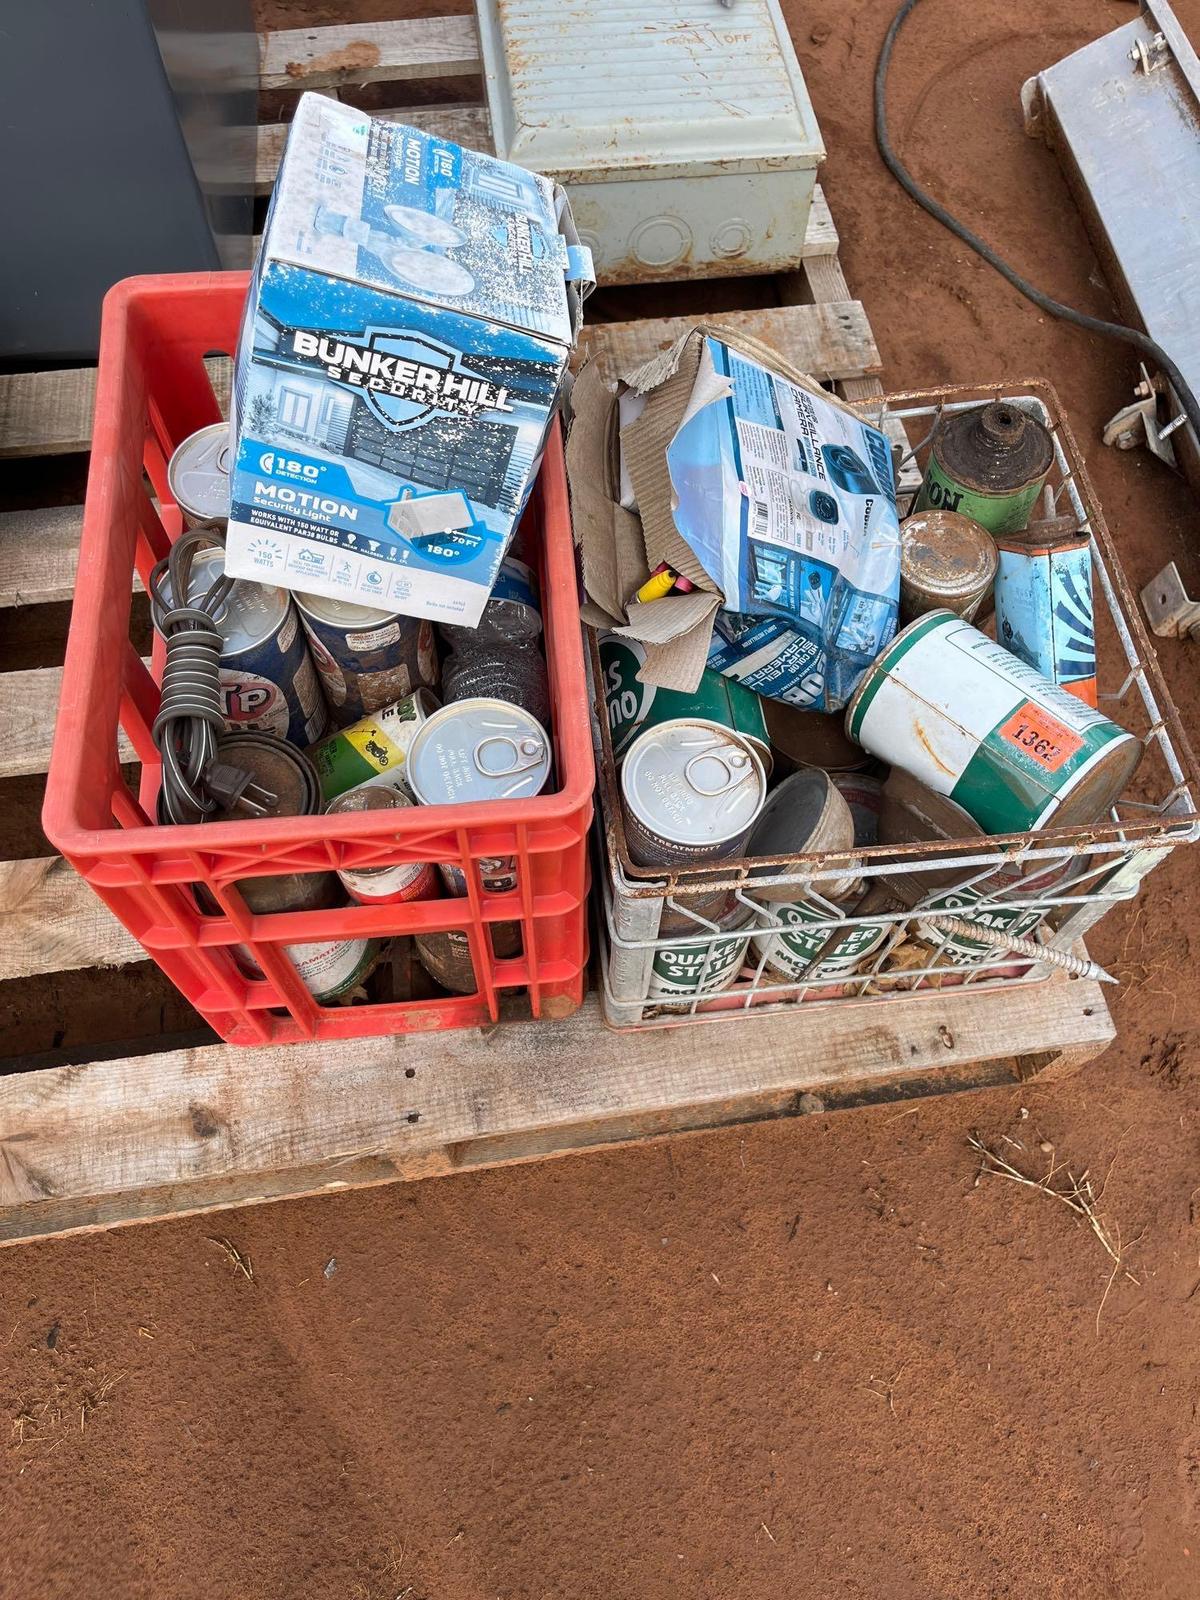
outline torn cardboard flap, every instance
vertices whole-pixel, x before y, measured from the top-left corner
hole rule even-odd
[[[584,620],[601,627],[625,623],[627,601],[650,576],[639,517],[618,505],[613,486],[616,449],[616,390],[603,376],[599,361],[589,360],[579,372],[571,393],[572,422],[566,448],[574,536],[581,555],[583,581],[589,604],[584,609]]]

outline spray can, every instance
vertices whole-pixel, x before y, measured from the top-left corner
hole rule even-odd
[[[997,640],[1012,653],[1054,683],[1094,708],[1097,704],[1095,636],[1090,535],[1077,529],[1073,518],[1060,518],[1031,524],[1024,534],[1009,534],[998,539],[999,567],[995,590]]]
[[[996,536],[1024,529],[1054,458],[1053,440],[1048,430],[1036,417],[1006,401],[995,401],[945,418],[933,442],[925,477],[912,509],[915,513],[932,508],[952,511],[969,518]]]

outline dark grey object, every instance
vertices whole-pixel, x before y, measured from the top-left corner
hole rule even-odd
[[[0,91],[8,134],[5,160],[0,165],[0,212],[8,222],[0,266],[0,358],[19,362],[94,358],[97,347],[101,300],[114,281],[136,274],[249,266],[251,248],[259,51],[249,0],[55,0],[51,5],[6,5],[0,65]]]

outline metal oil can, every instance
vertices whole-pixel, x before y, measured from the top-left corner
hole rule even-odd
[[[998,539],[999,569],[995,587],[997,640],[1011,652],[1053,682],[1094,708],[1097,704],[1095,633],[1090,534],[1079,531],[1073,518],[1031,524],[1024,534],[1009,534]]]
[[[924,480],[912,509],[915,513],[931,508],[953,511],[973,520],[995,536],[1024,529],[1054,458],[1053,439],[1044,424],[1017,406],[1000,400],[951,415],[943,421],[932,443]]]

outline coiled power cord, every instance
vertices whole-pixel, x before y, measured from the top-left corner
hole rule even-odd
[[[1009,263],[936,200],[915,179],[897,155],[891,142],[886,111],[887,76],[897,36],[920,0],[903,0],[888,30],[878,56],[874,79],[874,108],[876,143],[885,165],[913,200],[996,270],[1026,298],[1044,312],[1101,336],[1126,342],[1147,357],[1167,376],[1200,445],[1200,405],[1178,365],[1154,339],[1139,329],[1098,318],[1049,297],[1017,272]]]
[[[192,570],[195,553],[203,546],[224,546],[224,525],[213,521],[185,531],[150,572],[149,587],[152,619],[166,646],[159,711],[151,731],[162,758],[160,818],[164,823],[187,824],[206,820],[219,811],[265,815],[277,797],[253,780],[251,774],[218,760],[218,741],[225,728],[218,668],[225,643],[218,624],[236,581],[222,573],[201,596],[192,596]]]

